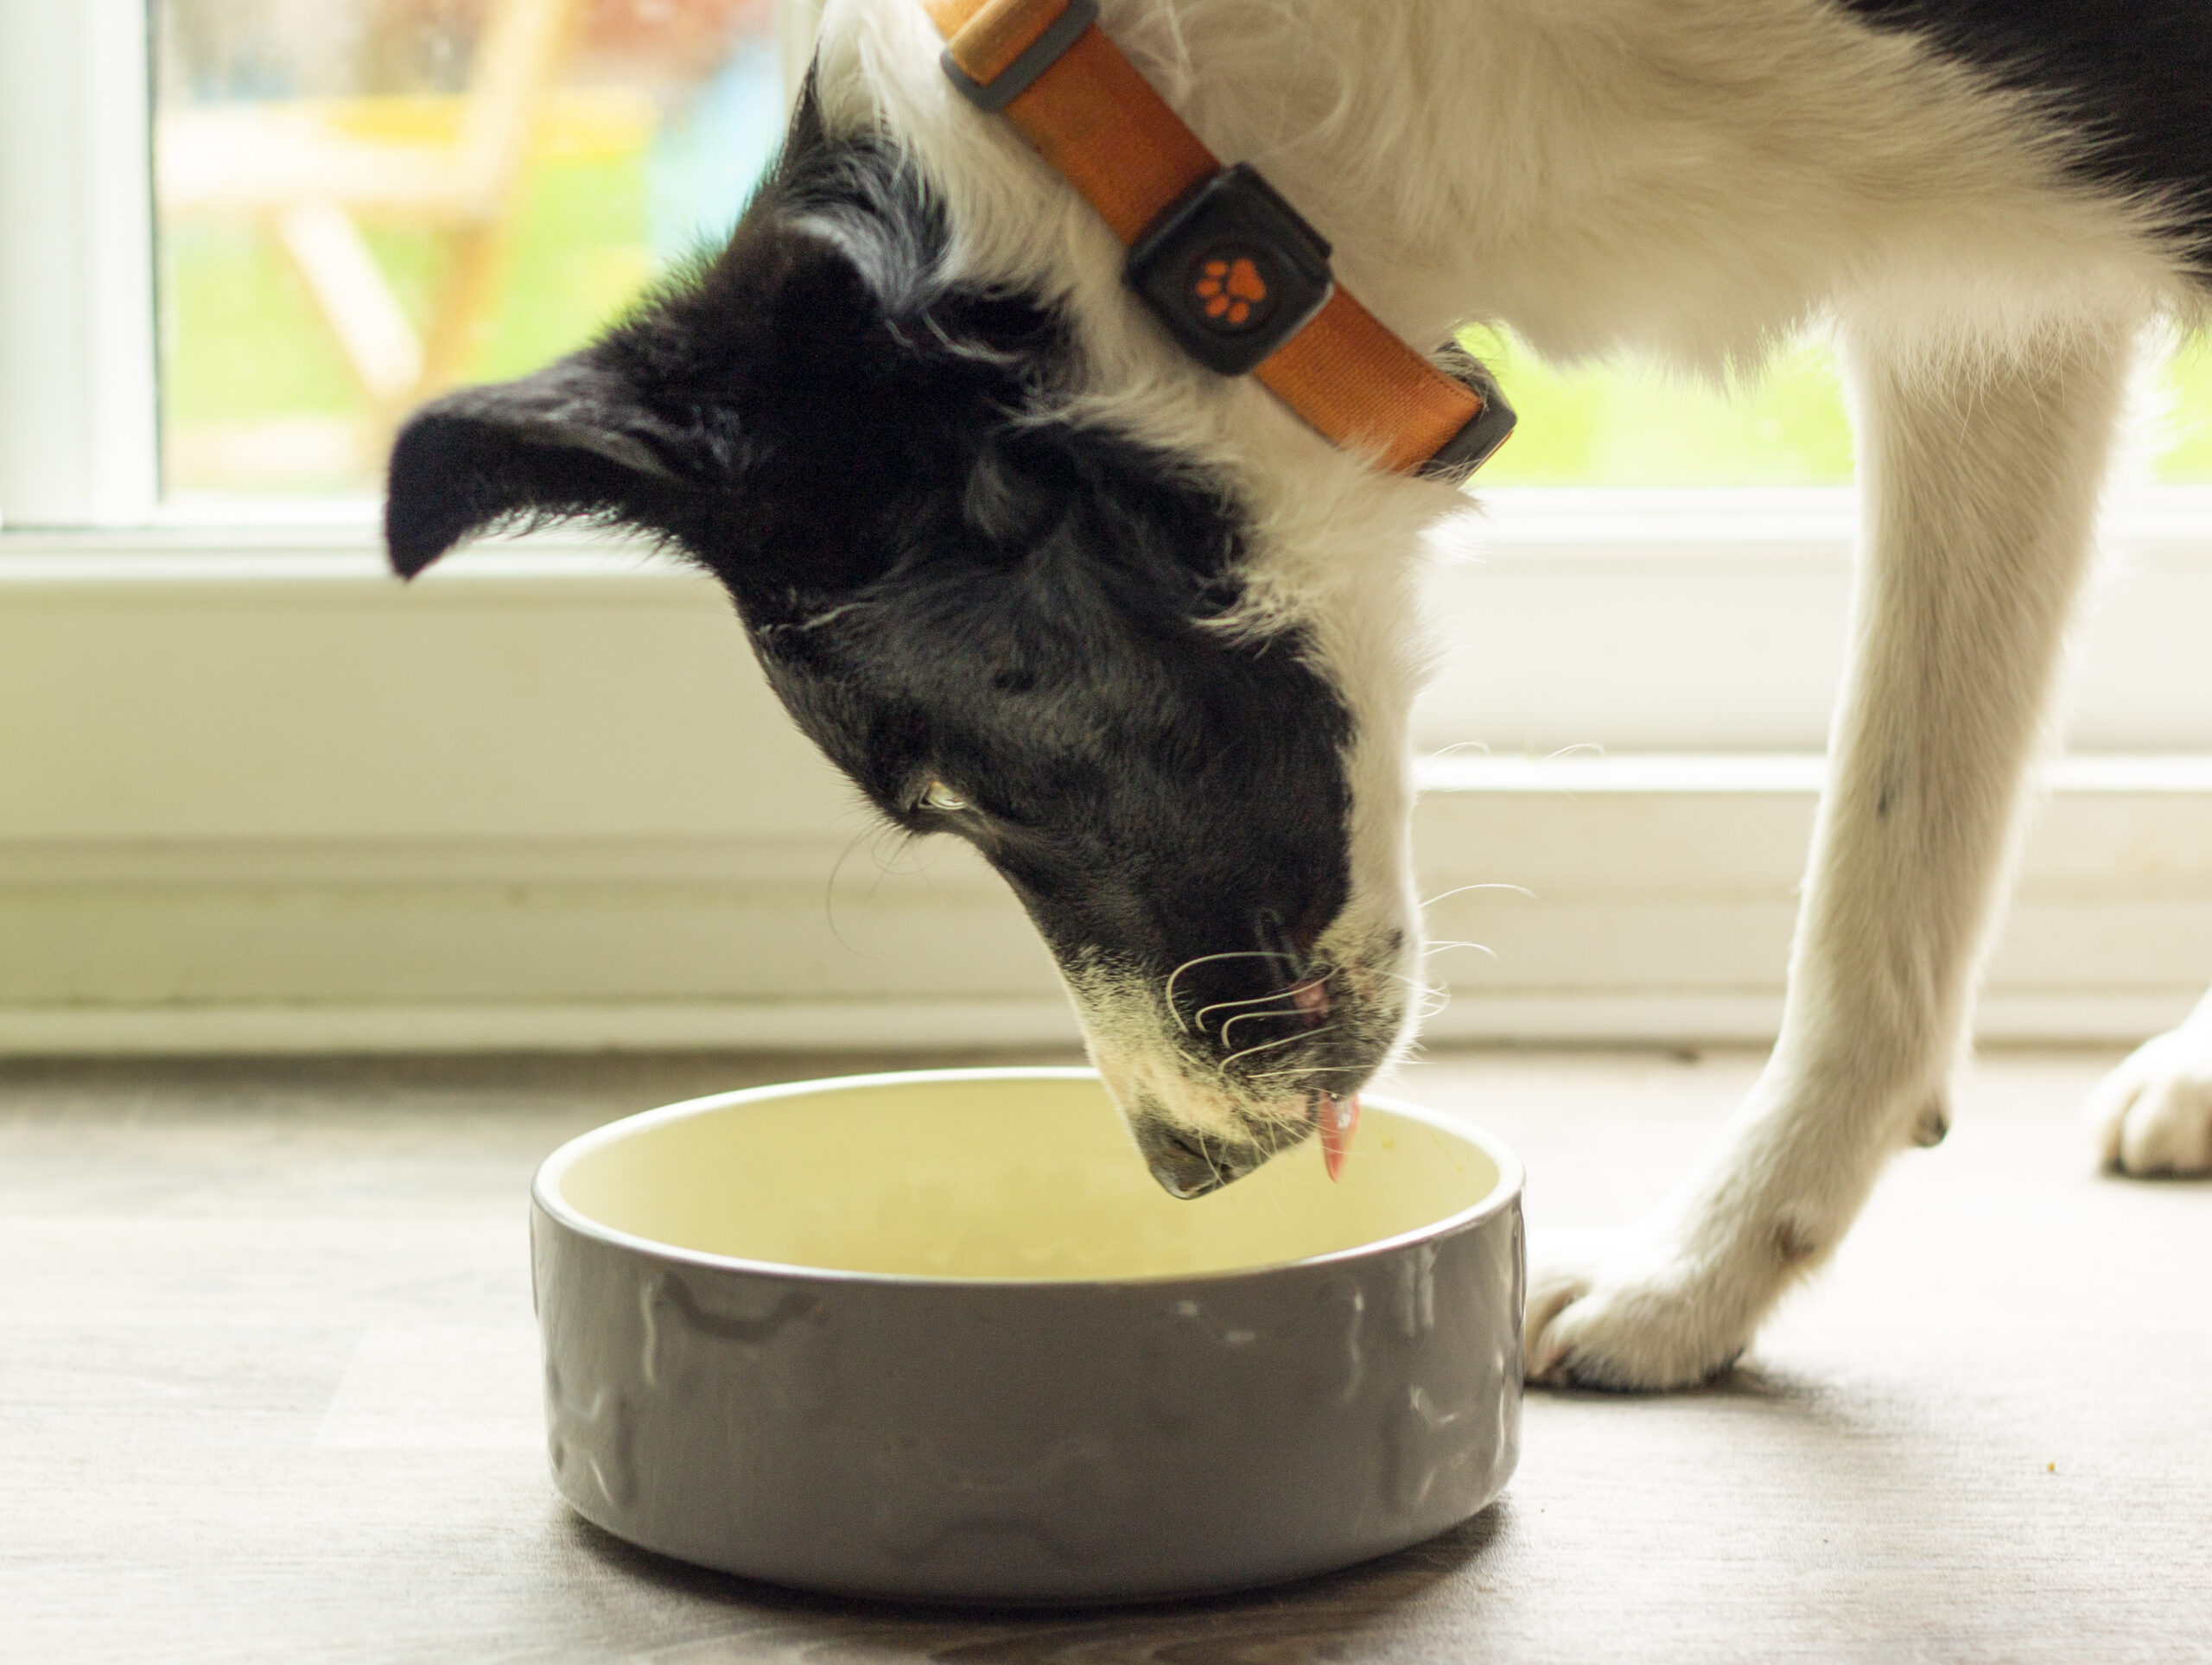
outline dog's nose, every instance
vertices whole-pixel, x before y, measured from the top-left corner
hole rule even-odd
[[[1134,1134],[1152,1177],[1172,1196],[1186,1200],[1204,1196],[1249,1174],[1266,1160],[1267,1153],[1252,1147],[1208,1139],[1149,1120],[1138,1125]]]

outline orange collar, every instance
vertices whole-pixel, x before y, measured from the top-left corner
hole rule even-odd
[[[1403,342],[1331,277],[1328,245],[1247,164],[1224,168],[1096,23],[1098,0],[923,0],[947,41],[943,65],[956,86],[982,109],[1001,112],[1088,200],[1130,251],[1124,276],[1186,352],[1224,374],[1251,373],[1313,427],[1337,444],[1370,452],[1389,471],[1464,480],[1508,437],[1515,417],[1480,366],[1452,347],[1453,374]]]

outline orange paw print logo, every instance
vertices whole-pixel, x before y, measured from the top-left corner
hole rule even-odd
[[[1250,257],[1222,257],[1206,259],[1193,289],[1206,317],[1235,328],[1249,321],[1255,307],[1267,301],[1268,291],[1266,281]]]

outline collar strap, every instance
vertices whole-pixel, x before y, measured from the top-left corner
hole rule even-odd
[[[1097,211],[1129,251],[1123,276],[1173,338],[1198,361],[1224,374],[1251,373],[1318,431],[1339,445],[1371,451],[1389,471],[1461,481],[1484,461],[1510,433],[1515,416],[1484,371],[1453,347],[1450,373],[1392,333],[1332,277],[1329,246],[1249,165],[1224,166],[1096,25],[1097,0],[923,0],[947,42],[943,60],[947,77],[979,108],[1003,114]]]

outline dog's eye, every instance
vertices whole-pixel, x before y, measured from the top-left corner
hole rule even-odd
[[[951,813],[967,810],[970,806],[969,800],[954,791],[940,779],[932,779],[924,792],[922,801],[928,808],[942,812]]]

